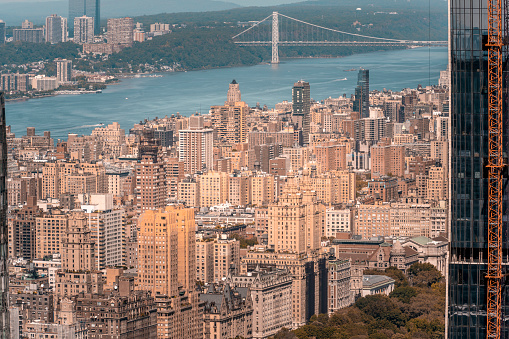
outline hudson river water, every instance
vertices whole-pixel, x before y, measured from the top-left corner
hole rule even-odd
[[[258,102],[271,108],[277,103],[286,100],[291,101],[291,90],[293,83],[301,79],[311,83],[311,97],[317,100],[353,93],[357,80],[357,71],[344,71],[361,67],[370,70],[370,90],[416,88],[419,83],[425,86],[430,83],[429,70],[431,70],[431,84],[438,84],[439,71],[447,69],[447,48],[417,48],[405,50],[360,54],[343,58],[286,60],[276,66],[265,64],[253,66],[173,73],[167,73],[162,77],[124,79],[119,84],[109,86],[102,94],[64,95],[20,102],[9,102],[6,107],[7,121],[17,136],[24,135],[27,126],[34,126],[38,135],[47,130],[51,131],[54,138],[66,138],[67,133],[89,134],[96,124],[108,124],[117,120],[126,131],[134,124],[145,118],[162,117],[176,113],[188,116],[195,112],[207,113],[210,105],[220,105],[224,103],[229,83],[234,79],[239,83],[243,101],[254,107]]]

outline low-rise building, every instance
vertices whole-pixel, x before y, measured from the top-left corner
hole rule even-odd
[[[364,275],[363,278],[362,297],[370,295],[382,294],[389,295],[394,289],[395,284],[395,280],[387,276],[381,275]]]

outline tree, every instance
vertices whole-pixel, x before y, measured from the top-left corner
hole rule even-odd
[[[395,298],[404,303],[409,303],[412,298],[416,296],[418,294],[415,288],[408,286],[400,286],[392,291],[390,294],[390,298]]]
[[[441,281],[443,277],[441,273],[432,264],[426,263],[414,263],[408,270],[408,274],[409,278],[413,285],[421,287],[430,287],[434,284]]]

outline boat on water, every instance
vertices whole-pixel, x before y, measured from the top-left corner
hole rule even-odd
[[[343,70],[346,72],[354,71],[358,70],[354,68],[353,69]]]

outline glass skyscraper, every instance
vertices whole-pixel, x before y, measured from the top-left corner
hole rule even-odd
[[[94,34],[100,34],[100,0],[69,0],[69,16],[68,20],[69,28],[69,32],[72,32],[72,36],[74,33],[74,18],[79,17],[86,16],[94,18]]]
[[[310,84],[307,82],[301,80],[294,84],[292,89],[293,111],[292,110],[293,119],[298,123],[298,127],[302,129],[303,143],[308,144],[309,143],[310,123],[310,109],[311,105],[310,88]]]
[[[10,324],[10,320],[8,310],[8,293],[9,277],[7,264],[8,250],[8,236],[7,213],[7,191],[6,187],[7,167],[7,153],[6,130],[4,93],[0,91],[0,177],[0,338],[4,339],[10,338],[9,332]]]
[[[450,259],[448,275],[448,339],[486,338],[487,318],[487,281],[485,277],[487,272],[488,186],[488,170],[486,166],[488,157],[488,65],[487,50],[483,44],[487,39],[487,0],[450,0],[450,39],[451,103],[450,107],[451,139],[450,169],[451,190]],[[504,269],[507,273],[508,251],[509,245],[507,241],[508,211],[508,181],[505,173],[504,178],[503,249]],[[507,164],[508,139],[507,70],[505,67],[503,76],[504,82],[504,155]],[[504,287],[502,301],[502,338],[509,338],[508,318],[509,314],[508,288]],[[507,47],[503,49],[503,64],[507,66],[508,54]]]
[[[369,118],[369,70],[360,69],[358,75],[358,79],[357,86],[355,90],[355,100],[353,104],[353,111],[360,113],[360,118]]]

